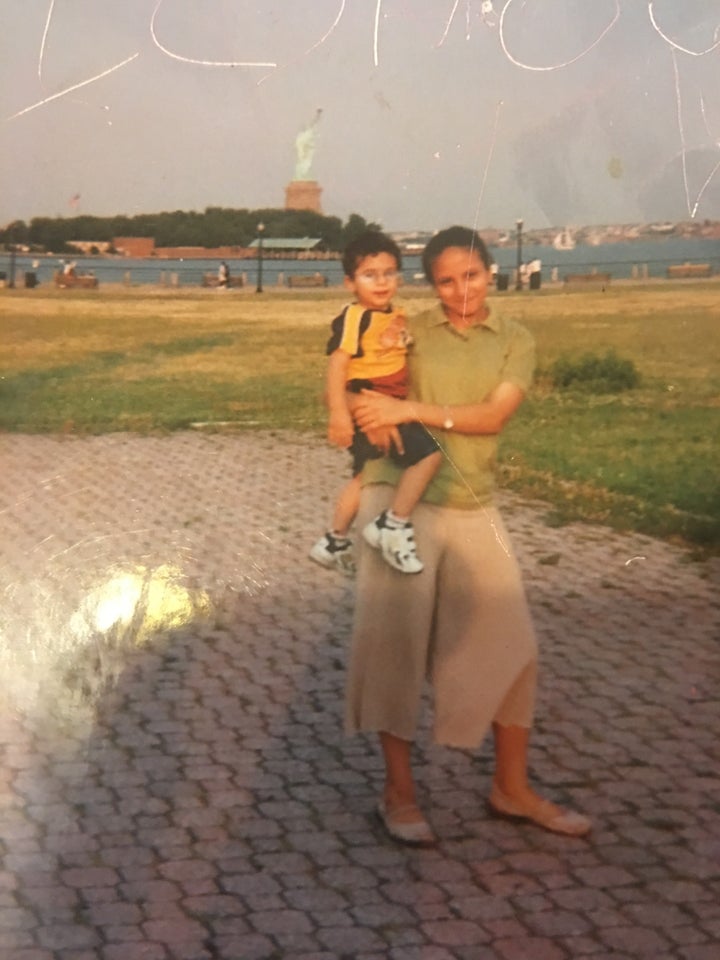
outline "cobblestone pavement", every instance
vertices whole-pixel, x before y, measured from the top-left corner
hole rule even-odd
[[[289,434],[206,435],[187,433],[163,437],[62,438],[3,436],[0,481],[1,615],[0,768],[0,956],[6,960],[249,960],[264,958],[390,960],[605,960],[715,960],[720,954],[720,839],[718,563],[696,563],[677,547],[580,524],[554,530],[543,523],[543,509],[504,496],[502,503],[523,566],[542,647],[541,697],[531,757],[533,777],[552,796],[592,814],[596,825],[590,839],[578,841],[488,818],[483,805],[491,777],[491,755],[430,746],[426,719],[415,757],[422,802],[442,840],[435,850],[412,851],[390,844],[371,815],[383,774],[373,738],[343,738],[341,720],[344,659],[352,608],[352,581],[311,564],[305,554],[324,524],[347,461],[320,441]]]

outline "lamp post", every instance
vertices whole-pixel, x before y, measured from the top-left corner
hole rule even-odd
[[[13,242],[10,246],[9,251],[10,253],[9,266],[8,288],[15,288],[16,262],[16,246]]]
[[[515,286],[517,291],[522,290],[522,274],[521,270],[522,262],[522,238],[523,220],[519,218],[516,222],[516,227],[517,231],[516,236],[516,247],[517,251],[516,266],[516,282]]]
[[[256,293],[262,293],[263,291],[262,277],[263,265],[263,233],[265,229],[264,223],[260,222],[257,226],[258,243],[257,270],[257,280]]]

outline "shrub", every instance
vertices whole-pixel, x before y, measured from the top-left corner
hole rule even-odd
[[[560,389],[575,389],[598,393],[613,393],[636,388],[640,382],[640,375],[633,361],[619,357],[614,350],[609,350],[603,355],[587,353],[575,359],[564,356],[559,357],[553,364],[550,371],[554,386]]]

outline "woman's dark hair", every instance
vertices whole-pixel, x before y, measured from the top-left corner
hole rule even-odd
[[[348,243],[343,253],[342,259],[343,269],[346,276],[352,279],[361,261],[367,257],[385,253],[389,254],[395,259],[398,271],[402,268],[400,247],[389,236],[377,230],[367,230]]]
[[[490,268],[492,260],[484,242],[476,231],[466,227],[458,226],[453,226],[440,231],[430,239],[424,250],[422,256],[422,265],[426,278],[431,284],[434,282],[432,270],[433,264],[446,249],[454,247],[462,248],[477,252],[486,269]]]

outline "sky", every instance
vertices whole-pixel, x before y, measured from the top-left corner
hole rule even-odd
[[[114,215],[223,207],[256,209],[282,206],[296,165],[295,139],[321,109],[309,176],[321,185],[323,213],[346,218],[353,211],[392,230],[435,230],[452,223],[512,229],[519,218],[529,227],[687,220],[720,219],[720,0],[206,0],[0,0],[0,224],[37,216]]]

